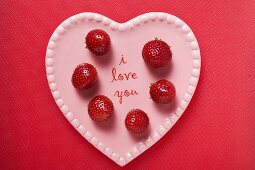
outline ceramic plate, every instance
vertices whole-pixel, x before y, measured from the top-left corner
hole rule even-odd
[[[100,14],[85,12],[73,16],[67,19],[58,26],[52,35],[49,41],[46,54],[46,69],[49,86],[56,103],[66,118],[81,135],[96,148],[115,162],[121,166],[123,166],[138,156],[158,141],[164,134],[170,130],[183,113],[190,101],[195,91],[199,77],[201,61],[199,47],[198,43],[190,27],[177,17],[169,14],[154,12],[141,15],[125,23],[118,23]],[[165,68],[157,69],[152,69],[146,66],[142,57],[142,49],[145,43],[156,38],[156,37],[166,42],[171,46],[172,56],[171,64]],[[71,77],[75,67],[82,63],[89,63],[95,66],[98,72],[99,81],[96,86],[84,92],[80,92],[73,88],[71,81]],[[87,106],[90,99],[94,96],[100,94],[108,96],[112,100],[115,110],[112,119],[103,123],[96,123],[91,120],[87,112]],[[168,79],[176,86],[176,100],[171,104],[162,105],[156,104],[150,99],[149,90],[150,84],[160,79]],[[88,32],[94,29],[101,29],[107,32],[110,36],[112,45],[110,51],[104,56],[95,56],[86,49],[85,38]],[[136,108],[144,110],[148,114],[150,121],[149,129],[143,135],[133,135],[128,132],[124,124],[125,116],[130,110]],[[129,75],[134,73],[137,75],[136,80]]]

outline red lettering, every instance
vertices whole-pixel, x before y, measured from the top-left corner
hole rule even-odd
[[[123,54],[120,62],[119,65],[123,64],[127,64],[127,60],[126,62],[124,58],[123,56]]]
[[[126,80],[128,80],[131,73],[130,71],[128,74],[124,73],[124,74],[126,78]]]
[[[122,105],[123,99],[123,97],[128,97],[138,95],[137,91],[135,90],[127,90],[121,91],[117,90],[116,92],[115,90],[114,97],[118,97],[120,105],[121,103]]]
[[[119,99],[119,103],[122,104],[123,91],[122,93],[122,91],[120,92],[121,91],[116,91],[114,95],[116,98],[116,95]]]
[[[136,73],[132,73],[131,77],[134,79],[137,79],[138,77]]]
[[[120,81],[124,80],[124,76],[121,74],[118,75],[118,80],[120,80]]]
[[[112,78],[113,78],[111,82],[116,81],[118,80],[115,78],[116,74],[116,68],[113,68],[112,71]]]
[[[111,82],[118,81],[118,80],[120,81],[124,80],[128,80],[132,78],[132,79],[136,79],[138,78],[137,74],[133,72],[125,73],[121,74],[123,73],[117,73],[116,68],[113,68],[112,71],[112,78]]]
[[[132,95],[138,95],[137,91],[133,91],[132,89],[131,94]]]
[[[127,98],[130,94],[128,90],[125,90],[124,93],[124,94]]]

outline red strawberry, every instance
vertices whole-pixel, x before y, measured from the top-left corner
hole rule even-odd
[[[159,80],[151,85],[150,90],[150,95],[153,101],[160,104],[165,104],[170,103],[174,100],[176,93],[175,87],[174,86],[170,81],[163,79],[161,80]]]
[[[101,56],[107,53],[108,52],[111,45],[111,43],[109,35],[104,31],[99,29],[95,29],[95,30],[90,31],[87,35],[85,39],[87,47],[91,52],[98,56]]]
[[[112,101],[107,97],[103,95],[99,95],[90,100],[90,101],[88,105],[88,113],[92,120],[100,122],[108,119],[111,118],[112,114],[114,110],[114,107]]]
[[[147,128],[149,124],[149,119],[146,113],[143,111],[139,109],[134,109],[130,111],[129,112],[125,119],[125,125],[129,132],[136,134],[140,134],[144,132]]]
[[[172,54],[169,45],[165,42],[161,40],[156,39],[146,43],[143,48],[142,53],[143,58],[146,64],[150,65],[152,67],[156,68],[163,67],[169,64],[172,57]]]
[[[75,69],[72,76],[72,83],[75,88],[82,90],[88,89],[94,85],[96,83],[97,79],[97,71],[93,65],[87,63],[83,63],[83,64],[78,65]]]

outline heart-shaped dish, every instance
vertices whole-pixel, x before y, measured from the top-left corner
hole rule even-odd
[[[118,23],[106,17],[99,14],[89,12],[85,12],[73,16],[67,19],[59,25],[52,35],[49,41],[46,53],[46,70],[49,86],[56,103],[64,115],[76,130],[95,147],[119,165],[123,166],[138,156],[158,141],[177,121],[183,113],[188,105],[195,91],[199,79],[201,62],[199,46],[197,41],[192,31],[187,24],[177,17],[169,14],[158,12],[147,13],[139,16],[125,23]],[[171,50],[173,54],[171,64],[165,68],[153,69],[147,66],[144,62],[142,56],[142,49],[145,43],[156,38],[156,37],[165,41],[171,46]],[[87,106],[90,99],[94,96],[100,94],[108,96],[113,102],[115,110],[114,115],[109,121],[101,123],[96,123],[91,120],[87,112]],[[77,91],[72,85],[71,80],[72,74],[76,66],[82,63],[89,63],[95,66],[98,71],[99,82],[96,86],[84,92]],[[170,80],[176,86],[176,100],[171,104],[162,105],[156,104],[150,99],[149,90],[150,84],[162,78]],[[99,57],[95,56],[86,49],[85,38],[88,32],[97,28],[102,29],[108,33],[111,39],[111,50],[104,56]],[[127,112],[134,108],[138,108],[143,110],[148,114],[150,121],[149,129],[143,135],[133,135],[128,132],[125,126],[124,122]],[[135,72],[138,78],[125,77]],[[120,73],[125,78],[117,78]]]

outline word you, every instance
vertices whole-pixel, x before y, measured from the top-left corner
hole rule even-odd
[[[137,91],[135,90],[127,90],[121,91],[117,90],[116,92],[115,90],[114,96],[119,98],[119,102],[121,105],[123,101],[123,97],[127,97],[131,96],[138,95]]]

